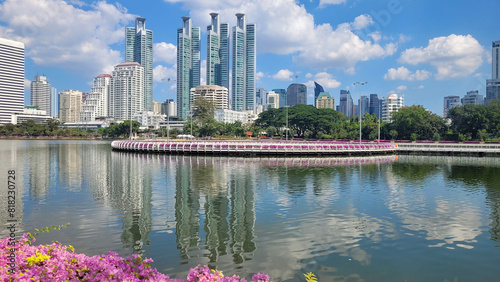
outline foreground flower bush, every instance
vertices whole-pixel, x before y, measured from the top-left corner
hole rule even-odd
[[[209,282],[214,281],[222,282],[237,281],[247,281],[239,276],[225,277],[222,272],[211,270],[205,266],[198,266],[191,269],[186,280],[176,279],[170,279],[168,275],[163,274],[151,267],[152,259],[147,258],[143,259],[135,254],[130,257],[122,258],[116,253],[110,251],[107,255],[89,256],[82,254],[75,253],[72,246],[64,246],[58,242],[48,245],[34,246],[30,244],[36,240],[28,234],[24,234],[14,245],[12,240],[8,237],[0,241],[0,281],[121,281],[172,281],[176,282],[187,281],[205,281]],[[262,282],[270,281],[268,275],[258,273],[254,275],[251,281]],[[15,250],[11,251],[12,246]]]

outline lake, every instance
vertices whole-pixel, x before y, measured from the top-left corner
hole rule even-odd
[[[314,272],[321,281],[498,281],[500,274],[500,158],[409,156],[386,156],[338,158],[248,158],[142,154],[111,151],[110,141],[31,140],[0,140],[0,189],[1,223],[7,225],[7,172],[16,170],[16,214],[22,229],[17,235],[47,226],[71,223],[70,227],[37,236],[37,243],[47,244],[54,240],[74,246],[77,252],[93,255],[114,251],[124,256],[137,253],[154,260],[153,266],[172,277],[185,278],[190,268],[199,264],[208,265],[223,271],[225,275],[237,274],[248,279],[256,272],[268,273],[273,281],[305,281],[303,273]],[[0,235],[6,237],[9,231],[3,228]]]

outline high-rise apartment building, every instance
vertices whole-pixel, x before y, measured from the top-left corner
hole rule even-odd
[[[320,109],[324,109],[326,108],[331,109],[335,109],[335,101],[328,92],[323,92],[319,93],[317,98],[315,102],[316,108]]]
[[[31,96],[31,105],[36,107],[40,110],[46,111],[49,116],[51,112],[51,86],[48,82],[46,76],[35,75],[35,80],[31,82],[30,90]]]
[[[404,106],[404,95],[399,96],[399,98],[397,94],[391,94],[386,98],[382,100],[382,120],[385,122],[389,122],[391,121],[392,113],[397,111]]]
[[[292,83],[287,89],[287,102],[290,107],[292,107],[299,104],[307,104],[307,86],[303,84],[296,83]]]
[[[55,87],[51,87],[51,104],[50,109],[51,107],[51,112],[46,114],[50,114],[51,117],[55,118],[58,116],[59,112],[59,96],[56,88]]]
[[[356,110],[356,114],[359,116],[360,112],[362,117],[365,113],[369,113],[370,106],[370,102],[368,96],[361,96],[359,100],[358,101],[358,106]]]
[[[110,93],[109,106],[110,110],[109,114],[117,120],[130,120],[135,113],[144,111],[144,89],[143,85],[144,81],[144,69],[138,62],[126,62],[115,66],[115,70],[112,72],[112,76],[110,88]]]
[[[144,70],[144,108],[149,111],[152,111],[153,103],[152,105],[153,97],[153,31],[145,29],[145,18],[137,17],[135,23],[135,27],[126,27],[126,39],[125,62],[136,62],[143,66]]]
[[[237,20],[237,25],[233,27],[232,50],[232,109],[236,111],[255,110],[256,92],[256,24],[246,24],[245,15],[241,13],[236,14]]]
[[[80,115],[82,104],[82,98],[83,94],[81,91],[73,90],[64,90],[59,93],[60,106],[59,111],[59,118],[62,123],[75,123],[80,121]]]
[[[190,110],[190,89],[200,85],[200,27],[192,27],[191,20],[189,17],[182,17],[183,22],[183,26],[177,30],[177,111],[180,118],[186,119]]]
[[[488,79],[486,83],[487,84],[485,104],[489,104],[492,100],[496,99],[500,99],[500,41],[496,41],[492,43],[492,79]]]
[[[90,92],[86,94],[86,97],[81,111],[80,120],[83,122],[95,121],[99,117],[107,117],[109,114],[109,97],[110,93],[111,81],[112,77],[108,74],[101,74],[94,79],[93,87]]]
[[[207,56],[206,85],[217,85],[229,89],[229,25],[226,23],[220,23],[219,16],[217,13],[211,13],[211,25],[207,26]]]
[[[320,93],[325,92],[324,89],[319,83],[315,82],[314,81],[315,86],[314,91],[314,105],[317,106],[316,101],[318,98]]]
[[[444,96],[443,111],[443,117],[446,118],[448,117],[448,113],[451,108],[455,107],[462,106],[461,100],[459,96],[446,96],[445,98]]]
[[[353,117],[354,115],[354,107],[353,100],[349,91],[344,90],[340,90],[340,91],[339,112],[343,113],[345,117]]]
[[[215,109],[229,109],[228,97],[229,97],[228,89],[224,87],[215,85],[200,85],[195,88],[192,88],[190,98],[191,96],[191,111],[196,110],[194,103],[198,98],[204,97],[208,102],[212,103]]]
[[[25,60],[24,47],[23,43],[6,39],[0,38],[0,118],[0,124],[10,123],[12,114],[19,113],[23,113],[24,107],[24,64]]]
[[[476,91],[468,91],[466,95],[461,99],[462,105],[472,104],[475,105],[484,105],[484,99],[483,95],[480,95],[478,90],[474,90]]]

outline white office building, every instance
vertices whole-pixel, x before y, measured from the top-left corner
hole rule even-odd
[[[216,111],[215,109],[214,117],[217,122],[232,123],[237,122],[235,121],[240,121],[244,124],[248,123],[248,113],[246,112],[235,111],[226,109],[217,109]]]
[[[110,98],[109,102],[110,106],[110,112],[109,114],[117,120],[130,120],[134,115],[136,113],[144,111],[144,89],[143,85],[144,75],[144,69],[138,62],[126,62],[115,66],[115,70],[112,72],[112,76],[110,90]]]
[[[229,109],[229,101],[228,103],[229,95],[228,88],[224,87],[215,85],[200,85],[191,89],[190,99],[191,109],[192,113],[195,109],[194,102],[201,97],[204,97],[207,101],[212,103],[214,105],[214,109]]]
[[[141,111],[143,112],[138,112],[133,115],[133,120],[138,122],[140,123],[142,127],[153,129],[159,129],[160,127],[160,123],[161,123],[165,121],[165,115],[164,115],[150,111]]]
[[[0,38],[0,118],[0,124],[10,123],[12,118],[11,115],[17,113],[23,113],[24,107],[24,68],[25,56],[24,52],[25,48],[23,43],[6,39]]]
[[[22,113],[16,113],[12,114],[11,123],[13,124],[17,124],[30,120],[32,120],[39,124],[44,124],[53,118],[49,115],[47,115],[47,112],[43,110],[40,110],[29,107],[25,108]]]
[[[274,92],[275,91],[269,91],[267,95],[267,105],[266,109],[274,108],[275,109],[279,108],[280,102],[280,96],[279,94]]]
[[[399,96],[399,98],[397,94],[392,94],[382,100],[382,120],[385,122],[389,122],[391,121],[392,113],[397,111],[404,106],[404,95]]]

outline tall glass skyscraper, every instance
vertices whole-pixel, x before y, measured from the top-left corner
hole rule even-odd
[[[354,115],[354,107],[353,100],[348,90],[340,90],[340,94],[339,111],[343,113],[346,117],[353,117]]]
[[[180,118],[187,119],[190,108],[190,89],[200,85],[200,27],[192,27],[191,20],[189,17],[182,17],[183,22],[183,26],[177,30],[177,107],[178,117]]]
[[[279,108],[284,107],[288,105],[287,97],[287,93],[286,89],[273,89],[271,90],[278,94],[279,94]]]
[[[137,17],[135,23],[135,27],[126,27],[126,45],[125,56],[126,62],[136,62],[140,64],[144,67],[144,110],[153,111],[153,36],[153,31],[145,29],[145,18]]]
[[[229,28],[227,23],[220,23],[218,13],[211,13],[211,25],[207,26],[207,66],[206,79],[207,85],[216,85],[225,87],[229,90]]]
[[[314,82],[315,86],[314,91],[315,91],[314,100],[314,105],[317,106],[316,104],[316,100],[318,99],[320,93],[325,92],[323,87],[319,84],[316,82]]]
[[[237,20],[237,25],[233,29],[233,41],[232,52],[233,56],[232,75],[232,109],[236,111],[255,110],[256,92],[256,83],[255,79],[256,75],[256,24],[246,24],[245,15],[241,13],[236,14]]]
[[[292,107],[299,104],[307,104],[307,86],[303,84],[293,83],[292,85],[291,83],[287,89],[287,102],[290,107]]]

